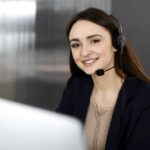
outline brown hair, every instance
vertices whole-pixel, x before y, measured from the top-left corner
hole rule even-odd
[[[149,77],[144,71],[141,64],[140,63],[133,50],[129,45],[126,40],[123,47],[123,51],[121,55],[120,54],[117,43],[117,39],[119,32],[118,26],[115,22],[111,15],[109,15],[103,11],[99,9],[95,8],[89,8],[76,14],[72,19],[68,25],[67,31],[66,31],[68,39],[69,37],[70,31],[74,23],[75,23],[80,20],[87,20],[104,27],[110,32],[112,39],[113,46],[118,50],[115,54],[115,69],[117,74],[122,78],[130,78],[134,77],[147,82],[150,82],[150,78]],[[72,75],[87,75],[79,68],[78,68],[73,59],[71,51],[70,52],[70,59],[69,57],[70,68]]]

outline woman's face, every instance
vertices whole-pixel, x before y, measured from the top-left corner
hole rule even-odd
[[[79,20],[73,25],[70,31],[69,37],[70,45],[71,50],[73,58],[77,66],[83,71],[87,74],[90,75],[94,74],[97,69],[107,69],[113,66],[114,64],[114,56],[116,49],[113,47],[112,42],[111,36],[108,30],[105,28],[92,22],[85,20]]]

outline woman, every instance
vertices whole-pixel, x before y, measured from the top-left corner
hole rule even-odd
[[[75,15],[70,22],[67,29],[67,35],[70,46],[70,69],[72,74],[65,88],[62,99],[57,109],[58,112],[73,116],[79,119],[83,122],[86,136],[89,147],[90,150],[150,150],[150,83],[150,78],[144,73],[143,69],[133,51],[122,34],[122,28],[118,21],[112,16],[96,8],[89,8]]]

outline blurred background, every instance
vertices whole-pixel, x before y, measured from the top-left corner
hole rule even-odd
[[[65,31],[66,26],[73,14],[88,7],[96,7],[114,15],[120,20],[124,30],[124,34],[135,50],[143,65],[147,73],[150,74],[149,58],[150,54],[149,48],[150,46],[150,32],[149,28],[150,24],[149,14],[150,4],[149,0],[140,1],[134,0],[128,0],[124,1],[116,0],[0,0],[0,97],[38,107],[50,110],[55,110],[61,98],[64,87],[70,75],[68,62],[69,50],[66,38]]]

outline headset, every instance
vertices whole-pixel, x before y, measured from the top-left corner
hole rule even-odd
[[[123,31],[122,27],[117,18],[112,15],[110,15],[110,16],[116,25],[117,27],[117,33],[115,33],[116,35],[113,34],[113,46],[118,50],[119,56],[122,56],[124,47],[125,45],[126,40],[124,34],[123,36]],[[121,80],[122,82],[123,97],[122,104],[122,112],[124,111],[125,99],[125,88],[123,82],[123,80]],[[121,57],[119,57],[120,65],[122,72],[123,70],[123,66]]]
[[[117,31],[114,33],[113,34],[113,43],[114,47],[118,50],[119,55],[122,56],[123,52],[124,44],[125,46],[125,40],[126,42],[124,35],[123,34],[123,30],[121,25],[116,17],[112,15],[109,15],[114,22],[117,27]]]
[[[122,69],[123,71],[123,67],[121,57],[123,53],[124,45],[125,47],[125,38],[122,32],[122,27],[117,18],[112,15],[109,15],[114,23],[115,23],[116,27],[117,28],[113,31],[112,32],[112,40],[113,46],[117,49],[117,53],[115,54],[119,54],[117,56],[119,59],[121,71]],[[107,69],[107,70],[102,69],[104,68],[97,69],[95,73],[97,74],[95,75],[101,76],[105,74],[105,72],[110,70],[115,67],[113,65],[112,67]]]

